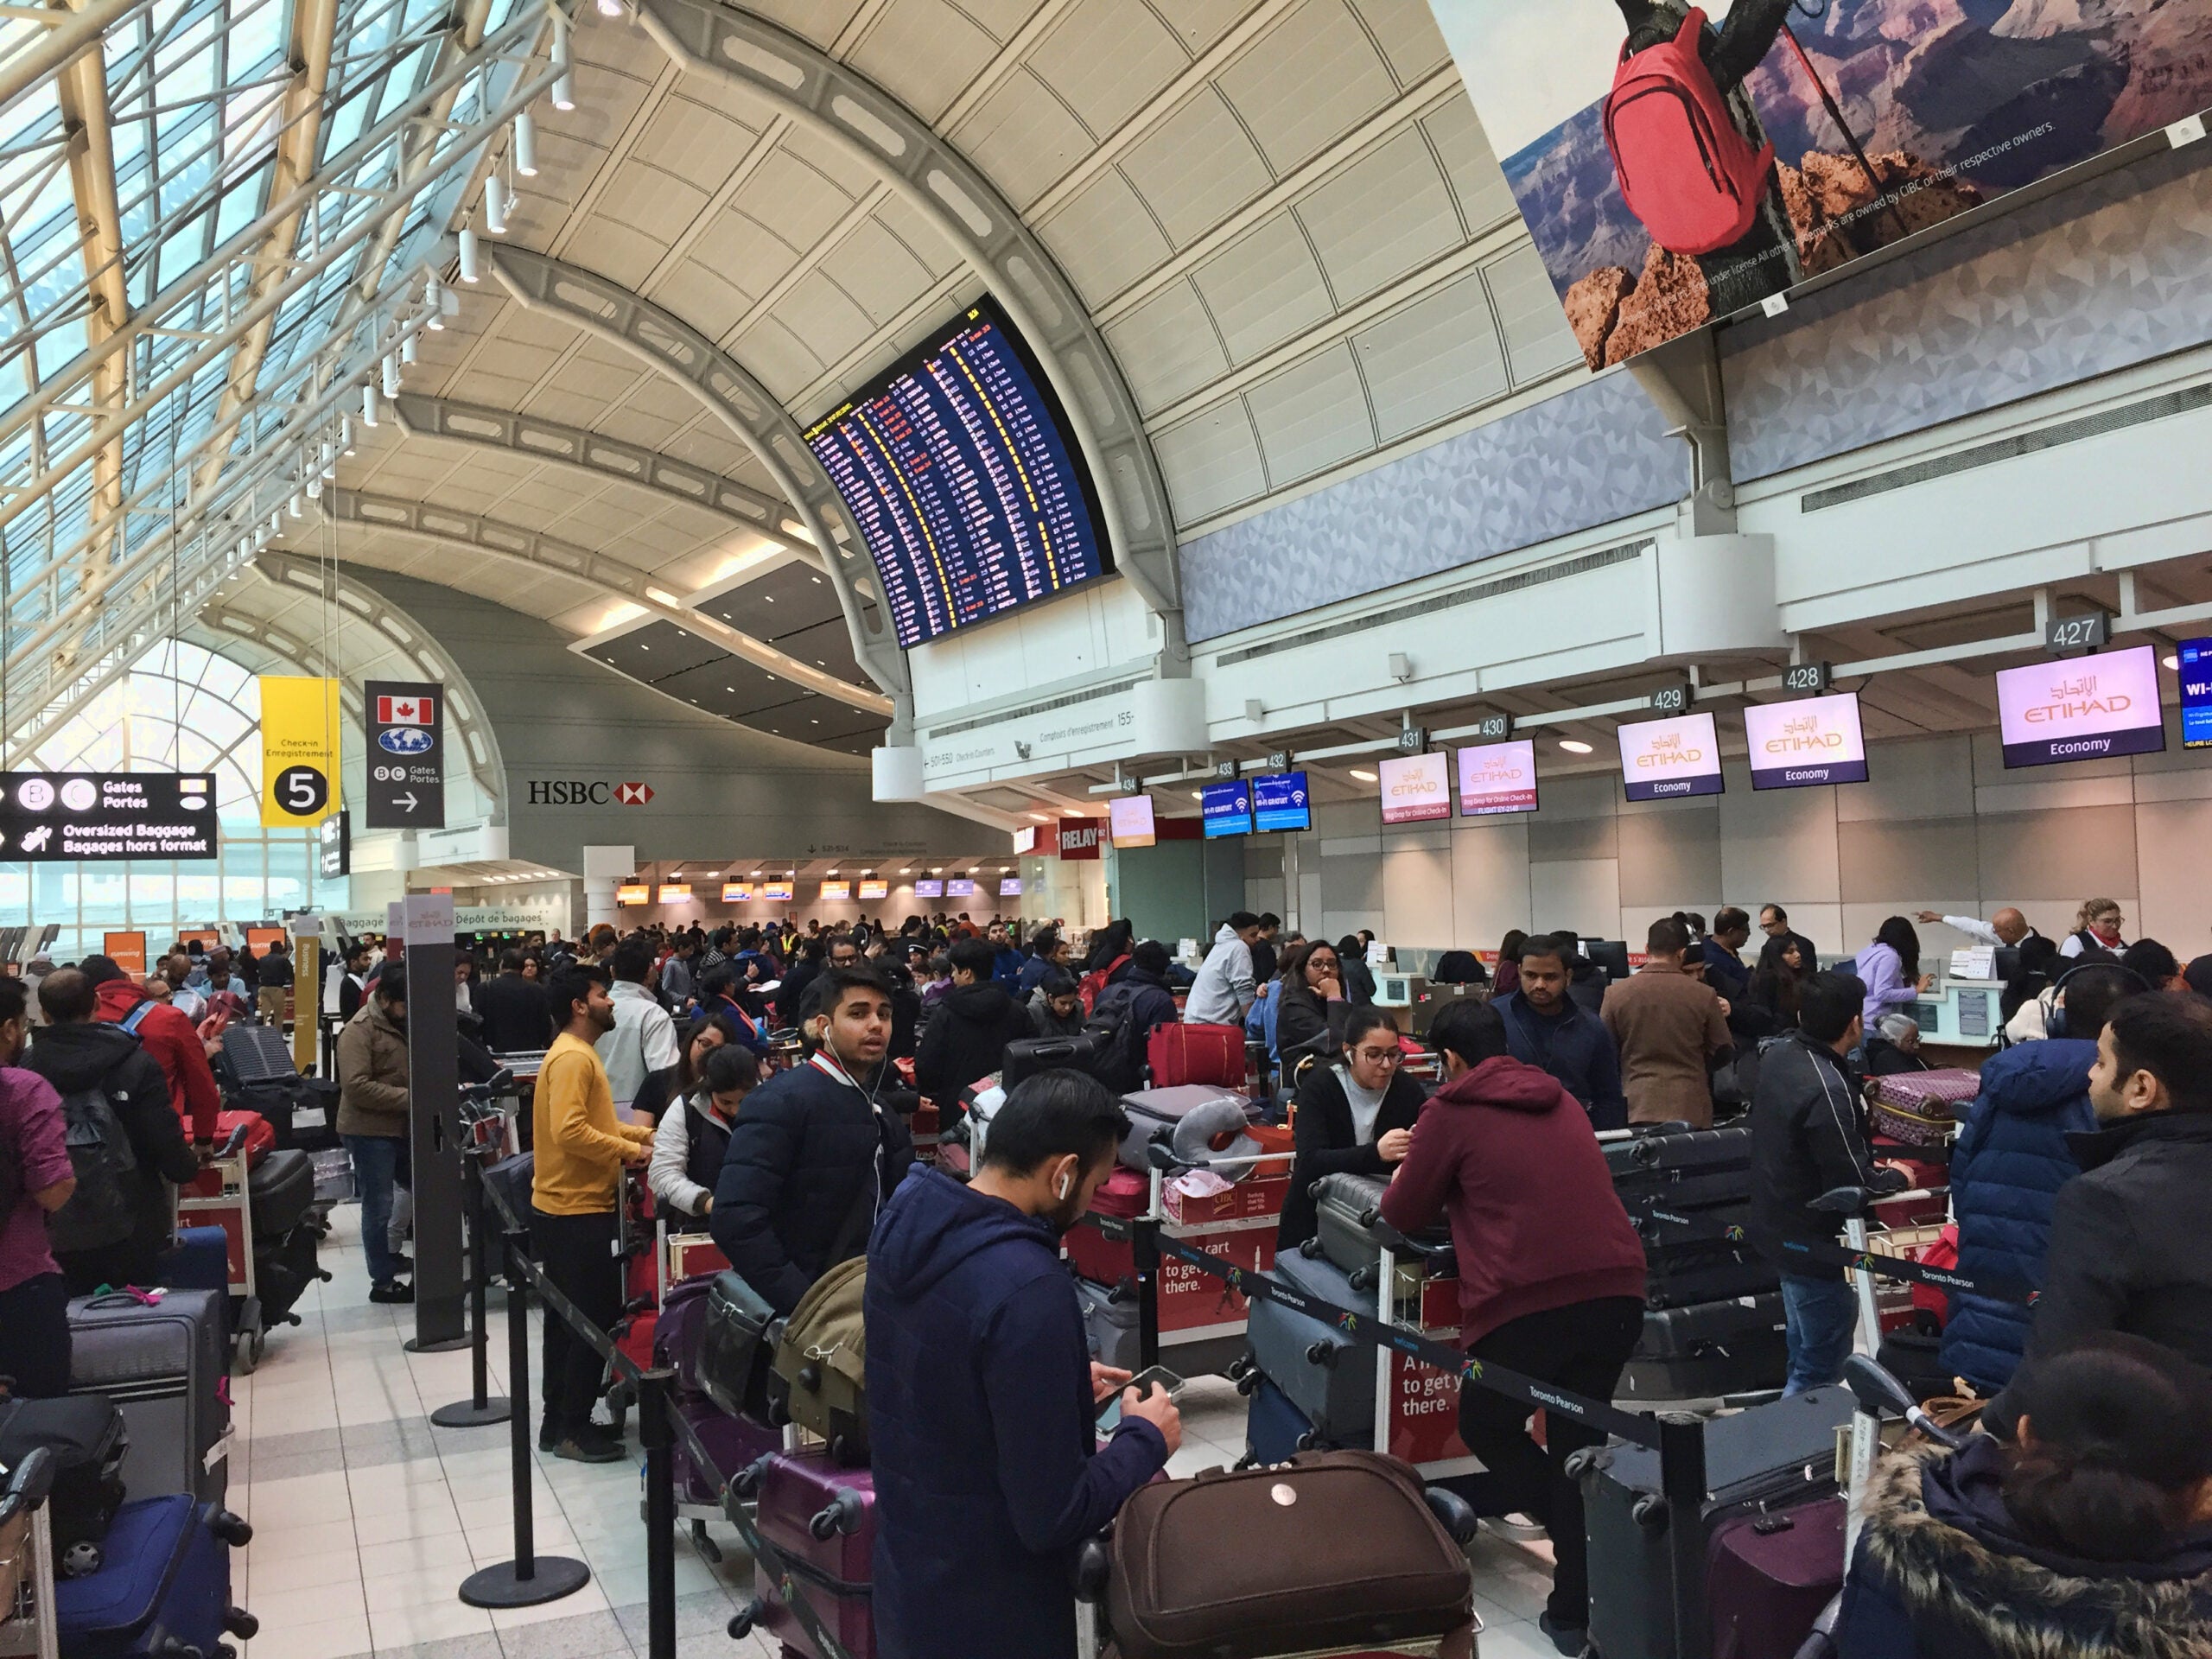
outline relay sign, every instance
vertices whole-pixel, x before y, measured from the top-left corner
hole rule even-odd
[[[1101,576],[1112,566],[1091,480],[1076,456],[1063,412],[1025,347],[995,306],[984,300],[880,379],[813,424],[804,436],[855,518],[878,570],[899,645],[908,648]]]

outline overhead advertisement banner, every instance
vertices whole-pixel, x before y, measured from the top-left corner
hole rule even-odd
[[[32,862],[137,859],[213,860],[219,855],[214,779],[207,774],[45,772],[0,772],[0,861]]]
[[[339,682],[334,678],[260,676],[263,783],[261,820],[264,828],[313,828],[341,804],[339,779],[340,713]]]
[[[2084,658],[2037,664],[1999,672],[1996,675],[2004,765],[2007,769],[2162,751],[2165,747],[2155,648],[2145,645]]]
[[[1853,692],[1750,707],[1745,710],[1752,784],[1758,790],[1865,782],[1869,779],[1859,696]]]
[[[367,785],[365,823],[371,829],[435,829],[445,827],[442,721],[445,692],[442,683],[369,681],[363,685]]]
[[[1701,32],[1679,0],[1429,0],[1478,115],[1591,367],[1613,364],[1871,254],[1878,249],[2212,105],[2212,64],[2202,7],[2152,0],[2006,4],[2004,0],[1707,0]]]

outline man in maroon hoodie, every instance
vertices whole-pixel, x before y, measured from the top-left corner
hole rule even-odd
[[[123,1026],[137,1035],[143,1047],[158,1061],[168,1087],[172,1103],[196,1150],[213,1150],[221,1097],[205,1048],[189,1016],[152,997],[110,957],[95,955],[83,959],[78,966],[95,988],[98,1020]]]
[[[1474,1357],[1591,1399],[1609,1402],[1643,1328],[1645,1253],[1617,1194],[1586,1113],[1551,1074],[1510,1058],[1503,1020],[1492,1006],[1458,1001],[1438,1014],[1427,1040],[1443,1056],[1448,1080],[1422,1111],[1381,1210],[1391,1227],[1414,1232],[1447,1217],[1459,1267],[1462,1344]],[[1543,1521],[1556,1554],[1554,1587],[1540,1625],[1563,1654],[1580,1655],[1586,1644],[1588,1560],[1580,1487],[1563,1472],[1568,1454],[1604,1437],[1555,1415],[1548,1416],[1548,1450],[1527,1434],[1528,1406],[1471,1383],[1460,1390],[1460,1436],[1499,1481],[1505,1504]]]

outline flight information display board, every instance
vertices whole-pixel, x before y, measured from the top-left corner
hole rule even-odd
[[[1030,353],[996,306],[986,299],[807,429],[805,439],[845,501],[877,567],[899,646],[908,648],[1101,576],[1111,569],[1111,557],[1092,481],[1077,457],[1062,410]]]

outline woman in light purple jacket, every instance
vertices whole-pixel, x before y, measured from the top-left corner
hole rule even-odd
[[[1855,969],[1865,988],[1863,1014],[1865,1030],[1872,1033],[1884,1015],[1904,1009],[1934,987],[1935,976],[1919,971],[1919,941],[1911,922],[1903,916],[1891,916],[1880,925],[1873,942],[1857,954]]]

